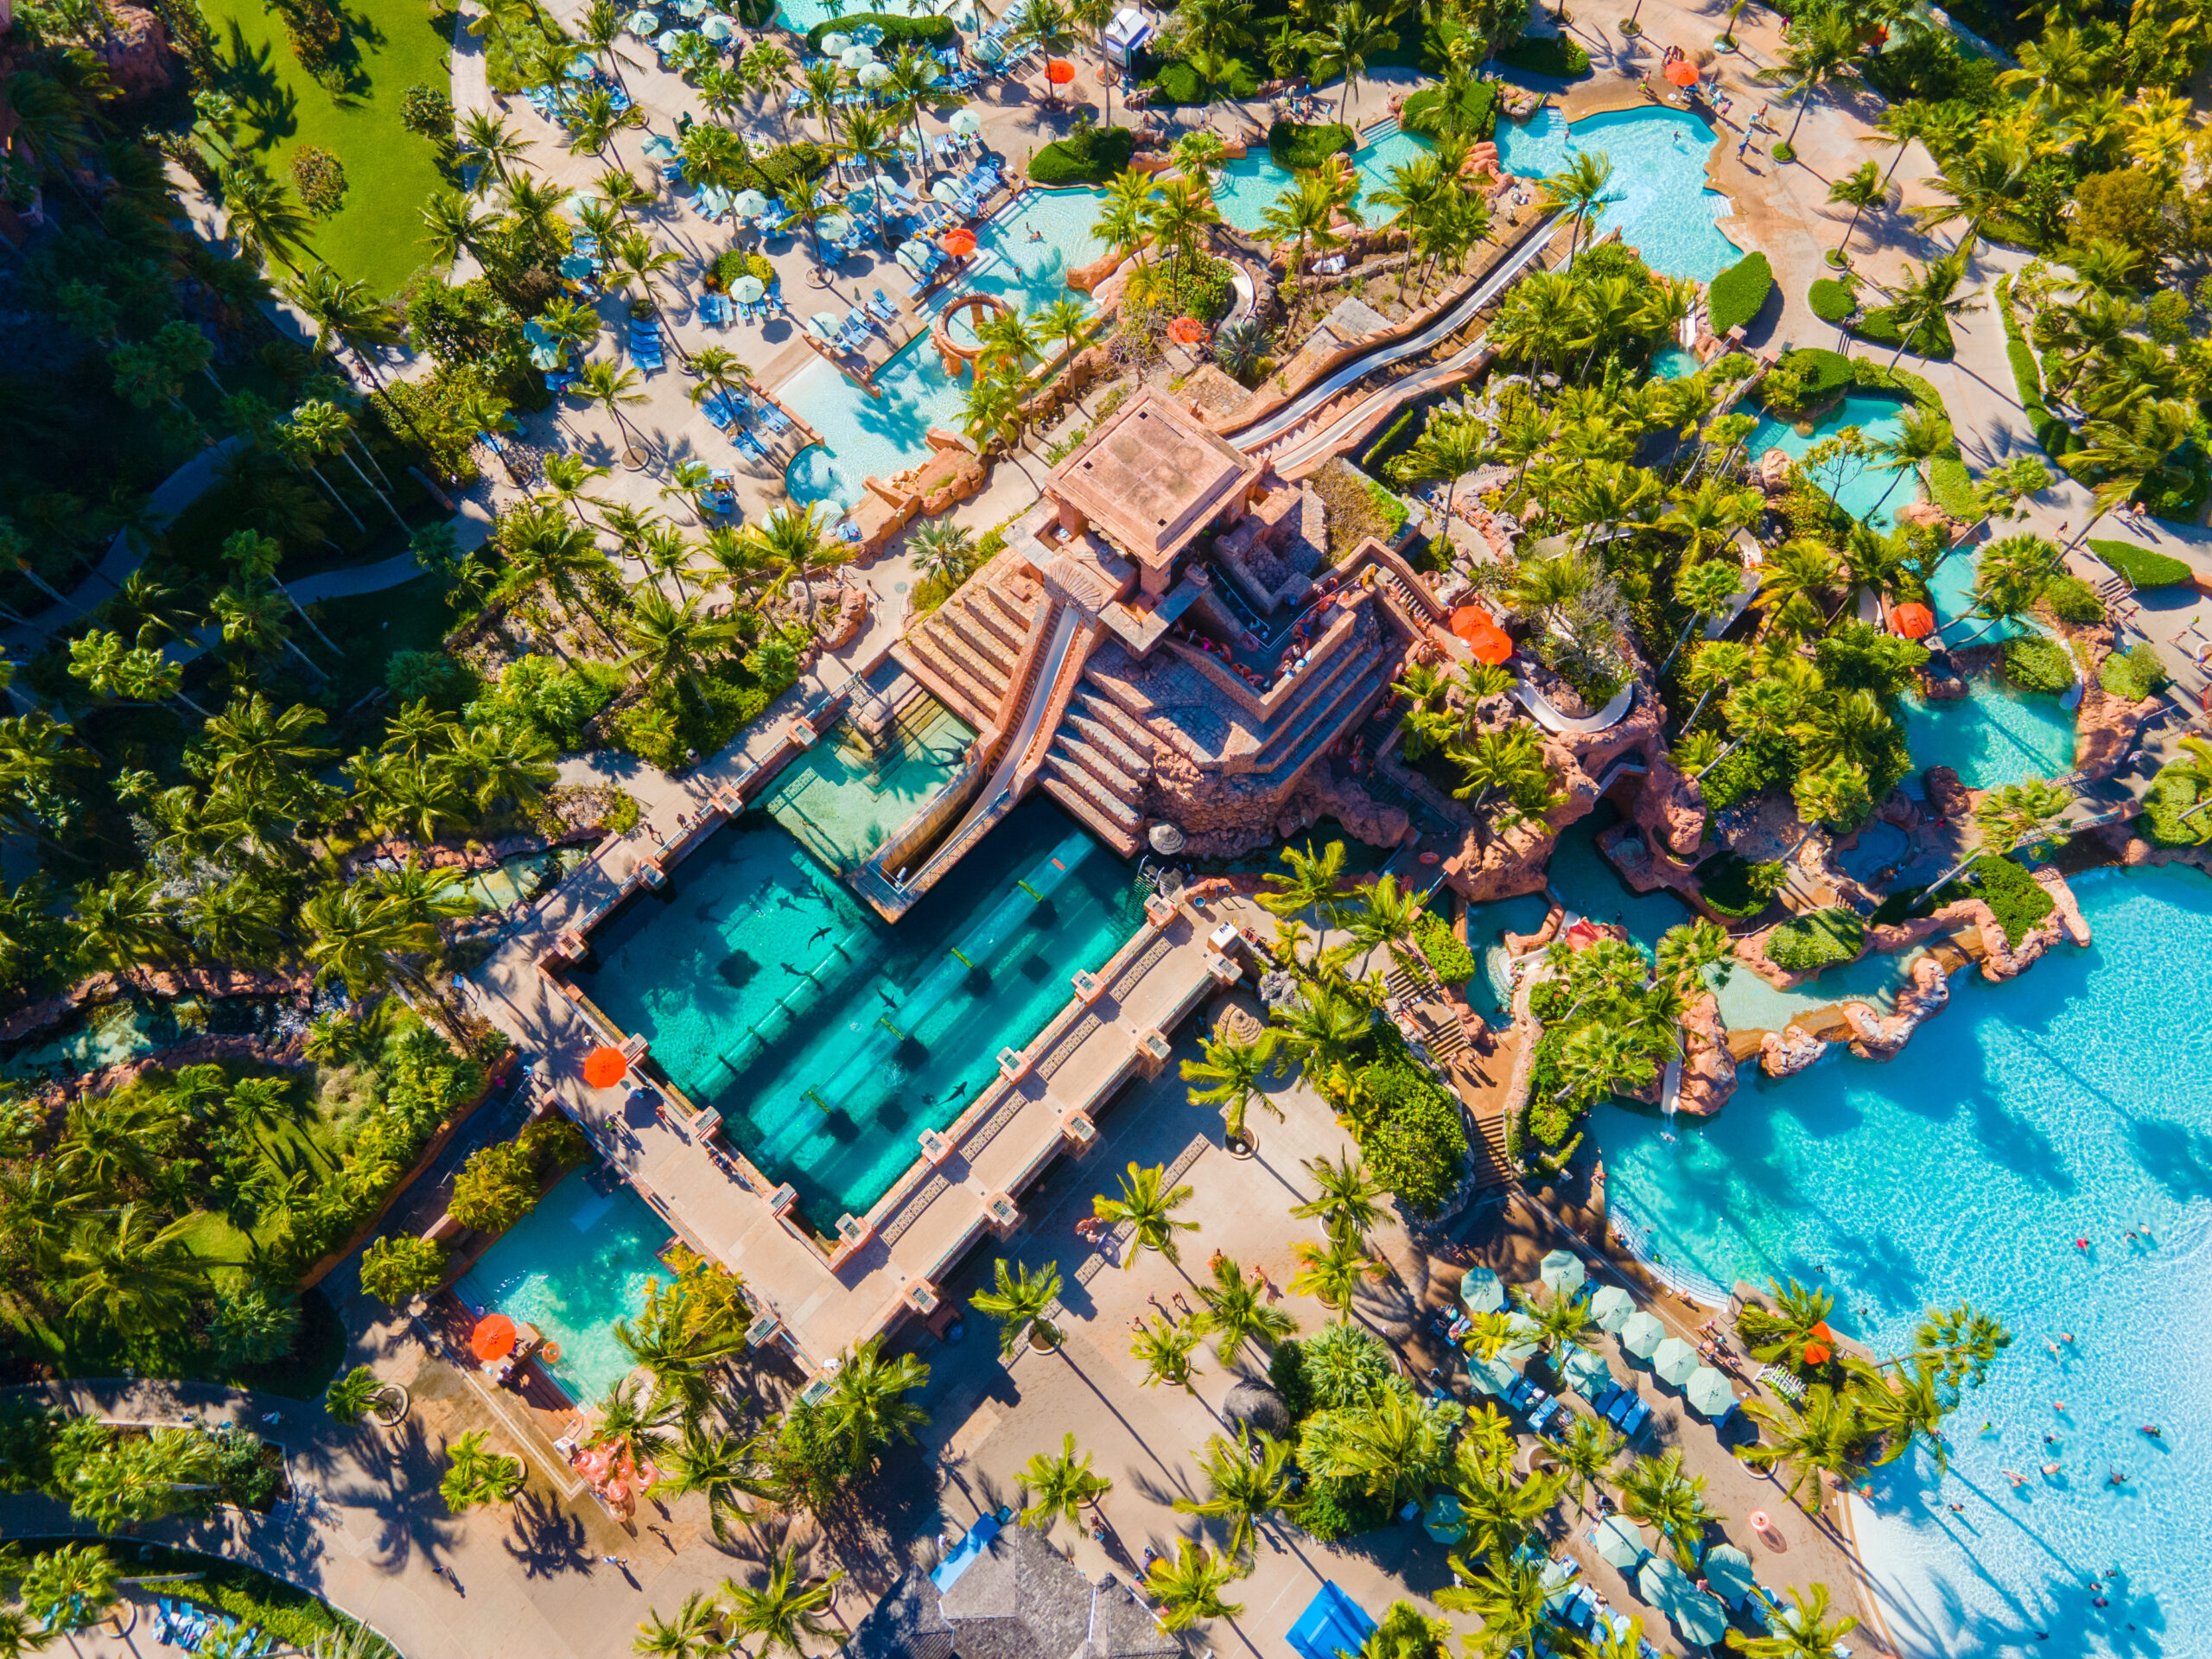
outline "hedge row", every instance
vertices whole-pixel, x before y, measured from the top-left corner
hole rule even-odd
[[[1842,325],[1857,308],[1855,292],[1850,284],[1836,279],[1823,278],[1813,282],[1807,292],[1808,305],[1818,319],[1832,324]]]
[[[1757,315],[1775,287],[1772,271],[1764,253],[1754,251],[1715,276],[1708,288],[1707,298],[1711,329],[1715,337],[1725,338],[1734,327],[1748,326]]]
[[[1548,38],[1522,38],[1497,53],[1497,61],[1520,72],[1567,79],[1582,79],[1591,73],[1591,64],[1586,50],[1570,38],[1562,35]]]
[[[2090,538],[2087,544],[2093,554],[2139,589],[2165,587],[2190,581],[2192,574],[2190,566],[2170,556],[2129,543],[2103,538]]]
[[[1948,321],[1939,318],[1923,327],[1910,342],[1904,342],[1895,307],[1883,307],[1865,313],[1852,330],[1854,335],[1875,344],[1895,348],[1902,343],[1915,354],[1929,360],[1948,361],[1954,357],[1955,346]]]
[[[2050,410],[2044,397],[2041,371],[2033,351],[2014,315],[2010,302],[2010,276],[1998,278],[1994,289],[1998,311],[2006,336],[2008,361],[2015,378],[2017,393],[2038,443],[2055,461],[2079,445],[2070,428]]]
[[[1930,500],[1948,518],[1961,524],[1974,524],[1982,515],[1973,489],[1971,476],[1963,461],[1955,455],[1938,457],[1928,465],[1928,481]]]
[[[1116,126],[1096,126],[1077,131],[1044,147],[1030,161],[1027,171],[1032,181],[1040,185],[1103,185],[1126,169],[1134,154],[1136,136],[1133,129]]]
[[[957,44],[957,29],[949,18],[939,16],[914,17],[900,14],[864,12],[826,19],[810,28],[806,38],[810,52],[819,54],[823,37],[833,32],[850,35],[857,28],[873,24],[881,30],[879,55],[891,55],[903,44],[911,43],[932,49],[940,49]]]
[[[1318,168],[1331,156],[1351,152],[1356,147],[1357,137],[1351,126],[1338,123],[1307,124],[1279,118],[1271,125],[1268,137],[1270,154],[1276,165],[1290,171],[1308,171]]]

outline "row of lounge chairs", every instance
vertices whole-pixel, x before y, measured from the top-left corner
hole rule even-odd
[[[664,363],[658,325],[656,320],[632,318],[628,322],[627,340],[630,358],[639,368],[650,372],[660,371]]]
[[[1608,1384],[1592,1402],[1592,1410],[1632,1440],[1649,1420],[1650,1408],[1636,1390],[1614,1382]]]
[[[252,1625],[243,1627],[248,1643],[233,1646],[230,1640],[241,1630],[238,1621],[194,1605],[158,1599],[152,1630],[156,1643],[197,1652],[211,1637],[220,1639],[232,1659],[268,1659],[278,1650],[278,1639]]]

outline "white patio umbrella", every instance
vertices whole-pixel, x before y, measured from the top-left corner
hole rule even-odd
[[[1580,1258],[1571,1251],[1561,1249],[1548,1253],[1539,1263],[1541,1281],[1556,1295],[1562,1298],[1569,1297],[1586,1282],[1586,1271]]]
[[[891,67],[876,60],[862,66],[857,75],[858,83],[864,88],[873,90],[882,86],[892,77]]]
[[[935,200],[947,206],[959,206],[963,200],[961,193],[949,180],[940,179],[931,187],[931,194]]]
[[[1628,1291],[1618,1286],[1607,1286],[1598,1290],[1590,1304],[1591,1316],[1600,1327],[1610,1332],[1618,1332],[1636,1310],[1634,1300]]]
[[[844,214],[833,213],[818,220],[818,232],[823,238],[833,241],[839,239],[849,234],[853,228],[853,220]]]
[[[850,36],[839,32],[831,32],[823,36],[820,43],[820,49],[824,55],[834,58],[839,56],[849,48],[852,43]]]
[[[707,0],[676,0],[676,10],[686,17],[696,19],[704,16],[709,9]]]
[[[748,275],[736,279],[729,284],[728,294],[731,300],[748,304],[759,302],[766,293],[766,284],[758,277]]]
[[[1667,1338],[1666,1328],[1656,1316],[1645,1312],[1638,1312],[1631,1316],[1620,1328],[1619,1339],[1625,1351],[1639,1358],[1648,1359]]]
[[[641,10],[631,14],[626,21],[625,26],[628,32],[640,39],[650,39],[659,29],[659,20],[654,13]]]
[[[1527,1314],[1516,1310],[1507,1315],[1507,1321],[1512,1333],[1498,1351],[1500,1357],[1510,1360],[1523,1360],[1534,1355],[1537,1347],[1536,1335],[1540,1329],[1535,1320]]]
[[[658,159],[675,158],[679,153],[679,148],[672,137],[664,134],[652,134],[645,140],[641,147],[643,155]]]
[[[866,46],[856,44],[848,48],[839,54],[838,60],[842,67],[849,72],[856,72],[876,61],[874,53]]]
[[[954,113],[950,124],[952,130],[965,137],[972,137],[981,132],[982,118],[971,110],[963,109]]]
[[[1656,1375],[1669,1384],[1680,1387],[1700,1368],[1700,1360],[1695,1348],[1680,1338],[1669,1337],[1661,1343],[1651,1356],[1652,1367]]]
[[[658,51],[664,56],[673,55],[680,48],[685,36],[679,31],[671,29],[657,37],[654,43]]]
[[[709,16],[700,25],[699,33],[709,40],[720,44],[728,42],[736,33],[735,26],[728,18],[720,16]]]
[[[832,313],[822,312],[814,314],[808,318],[807,326],[810,332],[825,340],[833,338],[840,327],[842,321]]]
[[[1700,1366],[1692,1375],[1684,1388],[1685,1397],[1692,1407],[1708,1420],[1717,1421],[1733,1410],[1738,1402],[1727,1376],[1710,1366]]]
[[[748,189],[739,192],[733,202],[734,211],[741,217],[749,219],[757,217],[765,211],[767,206],[767,198],[757,189]]]
[[[1504,1305],[1505,1294],[1502,1282],[1496,1273],[1486,1268],[1477,1266],[1468,1269],[1460,1281],[1459,1294],[1463,1304],[1472,1313],[1493,1313]]]

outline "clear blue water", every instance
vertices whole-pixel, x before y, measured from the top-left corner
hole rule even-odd
[[[1694,374],[1700,365],[1694,353],[1679,346],[1665,346],[1654,353],[1652,364],[1653,377],[1662,379],[1684,378]]]
[[[991,1078],[1001,1048],[1025,1046],[1071,998],[1072,972],[1098,967],[1142,922],[1132,872],[1046,800],[1022,804],[893,928],[834,879],[785,830],[754,816],[723,830],[682,863],[662,893],[643,895],[595,935],[591,970],[577,976],[589,995],[624,1031],[649,1037],[652,1058],[695,1103],[722,1114],[725,1136],[772,1180],[791,1183],[810,1220],[827,1233],[846,1211],[862,1215],[916,1159],[919,1131],[948,1125]]]
[[[1794,459],[1801,459],[1814,445],[1837,434],[1845,425],[1858,425],[1867,444],[1892,438],[1902,428],[1899,398],[1853,392],[1816,423],[1808,435],[1801,435],[1787,423],[1764,414],[1747,442],[1746,452],[1753,464],[1770,448],[1778,448]],[[1845,457],[1812,470],[1821,489],[1832,493],[1842,508],[1878,531],[1893,527],[1896,511],[1916,498],[1914,480],[1878,470],[1871,461],[1859,461]]]
[[[1214,197],[1224,221],[1246,232],[1256,231],[1268,210],[1293,183],[1295,175],[1274,163],[1265,146],[1259,146],[1241,159],[1229,162],[1216,175]],[[1378,187],[1387,183],[1392,168],[1404,164],[1431,146],[1392,124],[1354,153],[1353,162],[1363,200]],[[1370,224],[1380,224],[1388,218],[1388,209],[1370,208]]]
[[[2019,981],[1993,987],[1971,972],[1955,976],[1953,1001],[1887,1066],[1834,1058],[1779,1084],[1746,1070],[1738,1096],[1716,1119],[1678,1123],[1670,1143],[1654,1114],[1605,1105],[1593,1115],[1612,1203],[1649,1233],[1665,1263],[1722,1283],[1793,1276],[1836,1293],[1839,1325],[1885,1352],[1907,1347],[1923,1308],[1967,1300],[2007,1321],[2016,1342],[1951,1421],[1951,1472],[1940,1478],[1924,1452],[1873,1473],[1873,1510],[1859,1510],[1859,1535],[1871,1566],[1903,1606],[1891,1624],[1918,1652],[1951,1656],[2212,1656],[2212,979],[2196,967],[2212,954],[2212,879],[2178,869],[2088,874],[2075,883],[2096,940],[2087,950],[2062,947]],[[2090,1576],[2118,1565],[2107,1611],[2091,1606]],[[2010,1490],[2005,1468],[2030,1478],[2024,1491]],[[2145,1224],[2154,1243],[2125,1236]]]
[[[1570,125],[1549,105],[1524,124],[1500,120],[1496,137],[1502,164],[1516,175],[1537,180],[1560,172],[1574,153],[1604,154],[1612,163],[1611,193],[1619,198],[1599,213],[1599,230],[1619,229],[1624,243],[1637,249],[1653,270],[1706,282],[1744,256],[1718,229],[1716,221],[1732,211],[1727,197],[1707,187],[1706,167],[1716,141],[1714,129],[1694,114],[1651,107],[1589,116]]]
[[[545,1367],[579,1403],[594,1402],[632,1370],[634,1363],[612,1333],[613,1321],[634,1316],[643,1306],[648,1279],[673,1277],[658,1255],[674,1236],[672,1230],[627,1185],[618,1185],[609,1195],[595,1192],[581,1169],[561,1180],[524,1219],[499,1237],[455,1286],[462,1298],[479,1311],[497,1311],[537,1326],[562,1351],[560,1360]]]
[[[1943,702],[1910,699],[1904,714],[1907,739],[1916,766],[1949,766],[1969,787],[1990,787],[2033,778],[2056,778],[2071,770],[2075,748],[2075,715],[2051,696],[2018,690],[1999,673],[1971,678],[1971,695],[1964,700]]]
[[[925,699],[887,731],[876,751],[863,744],[848,724],[841,724],[803,758],[786,767],[757,804],[827,866],[848,874],[869,856],[957,772],[975,734],[962,721],[932,700]]]
[[[778,391],[779,397],[823,435],[824,443],[802,450],[786,469],[786,487],[800,503],[827,502],[846,510],[859,500],[867,476],[890,476],[927,458],[926,430],[932,426],[957,431],[966,379],[946,375],[925,332],[892,358],[874,376],[884,397],[872,399],[825,359],[814,358]],[[979,250],[974,270],[938,296],[937,307],[963,295],[991,294],[1027,314],[1060,298],[1083,298],[1065,286],[1066,271],[1099,258],[1106,246],[1090,231],[1102,196],[1096,190],[1073,189],[1033,193],[1016,209],[976,227]],[[893,261],[860,287],[908,285],[911,276]]]

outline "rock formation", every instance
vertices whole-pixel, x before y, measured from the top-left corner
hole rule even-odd
[[[153,96],[173,86],[178,67],[165,24],[153,12],[124,0],[107,8],[105,37],[97,51],[120,99],[128,100]]]
[[[1824,1054],[1830,1045],[1791,1024],[1780,1032],[1768,1032],[1761,1040],[1760,1067],[1767,1076],[1779,1078],[1792,1076],[1808,1068]]]
[[[1948,1003],[1948,980],[1942,961],[1933,953],[1920,957],[1913,965],[1908,985],[1898,990],[1892,1014],[1878,1016],[1868,1004],[1857,1001],[1843,1003],[1839,1011],[1853,1033],[1850,1043],[1852,1053],[1863,1059],[1886,1060],[1893,1058],[1924,1020],[1940,1011]]]
[[[1719,1014],[1717,998],[1708,994],[1699,998],[1684,1014],[1680,1023],[1687,1038],[1675,1105],[1680,1112],[1703,1116],[1717,1113],[1733,1094],[1737,1079],[1737,1066],[1728,1046],[1726,1032]]]
[[[1923,787],[1929,804],[1939,817],[1948,819],[1963,819],[1972,815],[1973,797],[1961,783],[1955,770],[1948,766],[1932,766],[1923,772]]]

